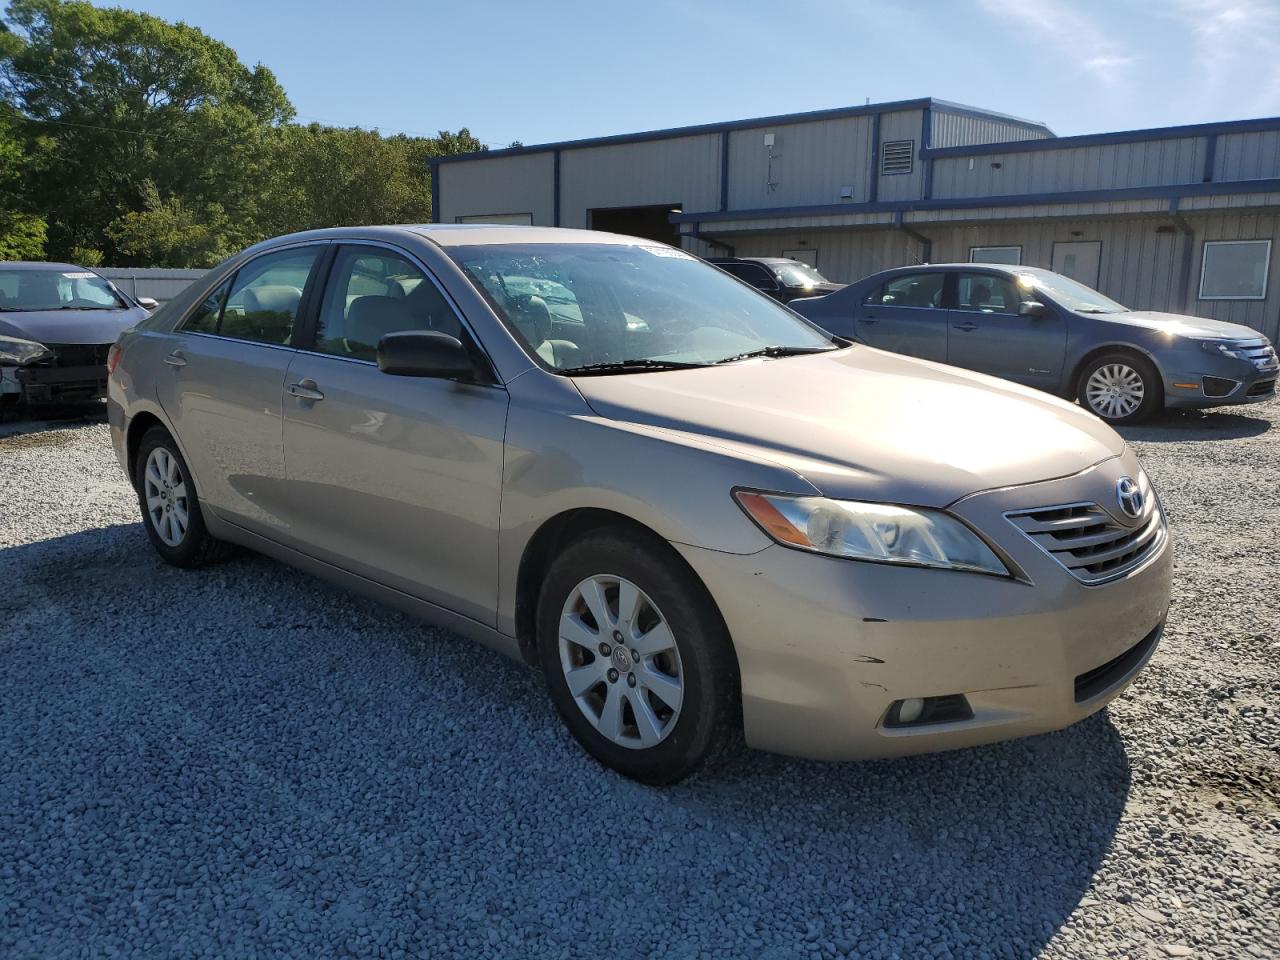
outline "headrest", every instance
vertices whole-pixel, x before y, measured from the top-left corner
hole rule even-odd
[[[268,311],[295,314],[302,295],[301,289],[288,285],[264,285],[256,287],[247,287],[244,293],[244,305],[246,312]]]

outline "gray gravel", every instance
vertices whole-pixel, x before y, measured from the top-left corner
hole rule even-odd
[[[739,750],[716,768],[666,791],[637,786],[597,767],[562,732],[535,671],[253,555],[195,574],[164,567],[149,548],[101,423],[0,426],[0,956],[447,957],[1172,957],[1275,958],[1280,942],[1280,577],[1280,403],[1229,413],[1171,415],[1131,433],[1176,525],[1177,602],[1163,648],[1135,687],[1105,712],[1062,733],[954,754],[831,766]]]

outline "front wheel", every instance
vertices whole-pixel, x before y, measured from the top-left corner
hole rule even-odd
[[[1158,373],[1149,361],[1132,354],[1117,353],[1099,357],[1088,363],[1081,372],[1077,390],[1079,402],[1097,416],[1113,425],[1131,424],[1146,419],[1163,405],[1162,383]]]
[[[703,588],[677,558],[635,536],[601,531],[574,542],[553,563],[542,588],[538,608],[537,650],[552,699],[571,734],[598,761],[642,783],[667,784],[685,777],[716,749],[731,730],[736,715],[737,671],[726,629]]]

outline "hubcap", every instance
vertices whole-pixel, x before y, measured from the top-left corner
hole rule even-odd
[[[559,627],[559,658],[570,693],[585,717],[606,738],[617,745],[635,749],[652,747],[664,740],[676,726],[683,698],[683,673],[675,639],[663,615],[649,597],[632,582],[613,575],[597,575],[582,581],[570,593],[562,611]]]
[[[179,546],[185,537],[188,525],[188,502],[185,481],[175,456],[163,447],[157,447],[148,455],[143,478],[144,496],[148,518],[155,532],[166,545],[173,547]]]
[[[1090,408],[1097,414],[1107,419],[1119,419],[1130,415],[1140,407],[1145,395],[1145,388],[1141,375],[1132,367],[1123,363],[1110,363],[1100,367],[1091,374],[1086,384],[1086,395]]]

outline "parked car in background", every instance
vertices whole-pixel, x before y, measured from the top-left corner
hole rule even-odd
[[[844,285],[829,281],[813,267],[800,261],[779,257],[732,257],[728,258],[709,258],[709,262],[714,264],[781,303],[788,303],[797,298],[821,296],[842,289]]]
[[[832,333],[887,350],[991,374],[1078,401],[1101,418],[1115,425],[1136,422],[1165,407],[1204,407],[1261,402],[1274,396],[1280,362],[1268,338],[1249,327],[1196,317],[1133,310],[1066,276],[1037,268],[964,263],[905,267],[874,274],[829,297],[792,302],[791,307]]]
[[[1171,556],[1162,508],[1133,452],[1114,431],[1076,406],[1027,388],[834,340],[809,322],[679,249],[597,232],[526,227],[439,226],[329,229],[266,241],[223,264],[120,339],[110,358],[109,428],[154,547],[167,562],[196,567],[238,542],[404,607],[543,667],[550,695],[571,733],[598,760],[643,782],[668,782],[691,772],[739,722],[754,747],[832,760],[963,747],[1063,727],[1098,710],[1132,681],[1158,645],[1170,597]]]
[[[105,397],[107,352],[120,333],[148,316],[156,301],[128,297],[111,282],[88,268],[70,264],[34,262],[0,262],[0,402],[35,404],[88,402]]]

